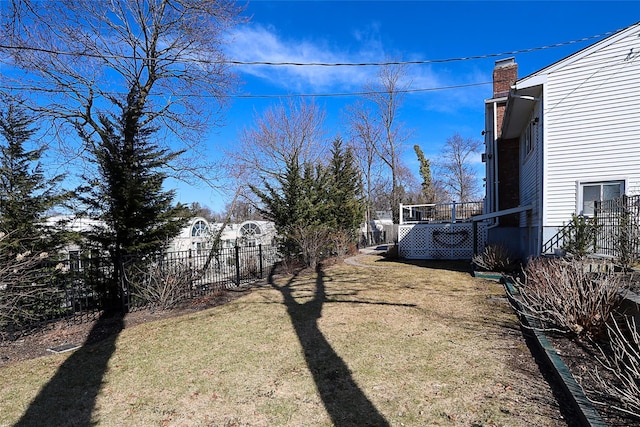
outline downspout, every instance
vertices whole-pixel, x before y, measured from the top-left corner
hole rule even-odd
[[[544,92],[546,88],[546,84],[543,87],[543,93],[541,97],[538,114],[539,118],[539,127],[537,130],[540,134],[540,140],[538,145],[539,151],[538,158],[541,165],[537,168],[540,174],[539,183],[537,179],[537,185],[539,185],[539,199],[538,203],[540,228],[539,226],[538,255],[541,255],[544,235],[544,226],[543,203],[544,195],[543,197],[544,185],[543,181],[544,179],[544,147],[543,147],[545,140],[544,107]]]
[[[499,187],[498,182],[498,160],[497,137],[498,139],[497,130],[498,127],[497,122],[497,101],[493,101],[493,126],[491,138],[492,140],[492,147],[493,177],[493,182],[492,184],[494,188],[493,207],[493,212],[497,212],[499,205],[499,195],[498,191]],[[492,225],[487,228],[495,228],[500,225],[498,216],[494,220]]]

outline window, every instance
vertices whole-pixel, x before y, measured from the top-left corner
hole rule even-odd
[[[80,251],[69,251],[69,269],[72,271],[80,271],[81,267]]]
[[[257,224],[253,223],[247,223],[242,226],[240,230],[240,234],[247,237],[260,235],[261,234],[261,230],[259,226]]]
[[[258,240],[262,232],[259,226],[254,223],[250,222],[245,224],[240,228],[239,233],[240,239],[244,245],[251,247],[257,246]]]
[[[525,130],[524,135],[524,153],[525,157],[532,151],[533,147],[533,129],[532,122],[529,122]]]
[[[205,222],[201,220],[197,220],[194,224],[192,228],[192,237],[203,237],[207,235],[209,231],[208,226]]]
[[[604,182],[584,183],[580,183],[580,214],[593,217],[595,208],[595,202],[610,200],[620,197],[624,194],[624,181],[608,181]]]

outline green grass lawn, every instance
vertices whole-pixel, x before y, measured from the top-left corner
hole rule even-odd
[[[272,284],[260,286],[248,295],[221,306],[190,315],[158,321],[125,329],[117,336],[66,354],[54,355],[0,367],[0,425],[209,426],[495,426],[566,425],[523,340],[516,317],[504,298],[501,284],[472,277],[456,264],[390,262],[368,255],[359,261],[372,267],[339,264],[314,273],[275,277]]]

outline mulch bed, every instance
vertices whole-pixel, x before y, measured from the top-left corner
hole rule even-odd
[[[590,400],[608,426],[615,427],[640,426],[640,419],[615,409],[614,406],[620,406],[620,402],[610,397],[604,392],[603,387],[597,378],[598,376],[610,383],[617,381],[614,376],[603,367],[597,358],[602,358],[602,354],[598,346],[602,347],[606,352],[607,341],[597,342],[583,340],[554,332],[546,332],[545,335],[555,350],[585,393],[586,397]],[[640,272],[627,273],[627,278],[630,282],[629,289],[636,294],[640,294]]]
[[[211,295],[188,301],[173,309],[163,310],[140,309],[129,313],[122,319],[116,315],[109,317],[96,318],[79,323],[66,320],[61,320],[53,322],[34,332],[10,339],[0,340],[0,367],[9,364],[51,354],[47,349],[73,344],[82,345],[97,342],[114,334],[119,333],[122,327],[126,328],[147,322],[184,315],[224,304],[250,292],[246,287],[235,290],[220,290]],[[98,321],[100,326],[95,328]]]
[[[546,336],[562,360],[594,406],[608,426],[614,427],[631,426],[640,426],[640,420],[613,408],[620,403],[606,396],[597,378],[595,373],[610,383],[617,380],[596,360],[601,354],[597,347],[593,343],[569,338],[559,334],[547,333]]]

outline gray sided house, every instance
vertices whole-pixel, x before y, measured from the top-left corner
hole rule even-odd
[[[485,101],[485,130],[486,194],[484,215],[491,223],[488,229],[487,243],[502,243],[524,258],[556,249],[547,244],[563,226],[571,221],[573,214],[589,216],[594,215],[594,203],[640,192],[640,26],[639,22],[524,78],[517,79],[517,65],[513,58],[497,61],[494,70],[494,97]]]

